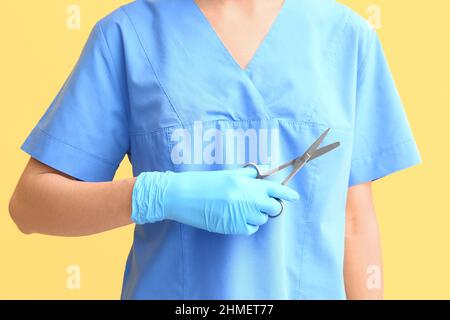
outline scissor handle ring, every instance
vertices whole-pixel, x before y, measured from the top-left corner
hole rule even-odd
[[[256,179],[260,179],[262,178],[262,174],[258,165],[254,163],[249,163],[245,165],[244,164],[244,168],[246,168],[251,167],[255,169],[257,173]]]
[[[283,201],[277,198],[273,198],[276,200],[280,203],[281,207],[281,208],[280,212],[276,215],[269,215],[269,218],[274,219],[272,218],[276,218],[278,217],[283,213],[284,209]]]
[[[262,174],[258,165],[254,163],[249,163],[243,166],[246,168],[251,167],[255,169],[257,173],[256,179],[262,179]],[[275,215],[268,215],[270,219],[271,218],[275,218],[279,216],[283,213],[284,209],[283,201],[281,199],[275,198],[273,199],[277,200],[280,203],[281,207],[281,209],[279,213]]]

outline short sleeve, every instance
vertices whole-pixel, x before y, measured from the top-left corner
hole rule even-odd
[[[357,84],[353,151],[349,182],[349,186],[355,185],[376,180],[390,174],[417,164],[421,162],[420,155],[416,144],[400,98],[397,90],[379,39],[375,31],[371,30],[369,43],[369,47],[359,68]]]
[[[124,70],[118,61],[113,61],[111,50],[120,50],[120,43],[107,43],[103,28],[100,22],[95,25],[77,63],[68,78],[52,103],[43,116],[24,142],[21,148],[32,157],[57,170],[83,181],[107,181],[112,180],[119,165],[128,151],[129,146],[128,125],[128,103],[125,86],[125,76],[118,74],[118,70]]]

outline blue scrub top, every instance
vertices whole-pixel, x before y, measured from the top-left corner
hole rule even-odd
[[[227,170],[249,160],[247,144],[240,150],[241,162],[173,161],[173,151],[178,145],[177,132],[192,133],[200,126],[203,131],[224,132],[230,130],[278,132],[278,161],[283,162],[300,155],[328,126],[332,130],[324,143],[341,141],[340,148],[308,164],[289,185],[301,194],[301,201],[286,204],[285,212],[277,219],[272,219],[253,236],[235,236],[216,234],[171,221],[136,226],[133,245],[125,269],[122,299],[345,299],[343,271],[345,212],[347,191],[350,186],[372,181],[420,162],[420,157],[378,37],[365,21],[346,7],[330,0],[287,0],[274,24],[247,68],[243,69],[235,62],[207,20],[193,0],[132,1],[96,23],[77,64],[52,104],[24,143],[22,149],[38,160],[79,180],[95,182],[111,180],[124,156],[128,155],[135,175],[145,171]],[[199,150],[204,150],[208,141],[202,141]]]

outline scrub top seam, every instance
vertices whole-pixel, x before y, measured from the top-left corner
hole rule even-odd
[[[236,120],[230,119],[216,119],[204,121],[201,121],[201,123],[207,125],[221,123],[259,123],[276,121],[288,125],[299,125],[309,127],[317,127],[328,126],[329,124],[324,122],[314,121],[308,121],[304,119],[300,119],[284,118],[275,117],[267,119],[266,118],[260,119],[240,119]],[[166,130],[170,130],[181,127],[185,129],[194,126],[195,121],[183,124],[175,124],[166,126],[153,130],[138,132],[130,133],[130,137],[135,137],[151,135],[156,135]],[[352,130],[351,128],[341,127],[333,127],[333,130],[348,131]]]
[[[129,94],[120,84],[118,79],[115,79],[118,81],[116,81],[121,91],[127,102],[126,105],[127,113],[126,111],[128,134],[128,142],[127,153],[131,151],[130,149],[131,147],[130,131],[129,126],[130,124],[131,112]],[[99,28],[101,35],[106,47],[111,61],[112,67],[114,70],[116,74],[116,76],[120,74],[118,69],[114,61],[110,46],[105,36],[102,25],[102,21],[101,19],[98,23]]]
[[[341,36],[343,37],[345,31],[349,25],[350,18],[351,14],[348,13],[343,16],[344,22],[342,27],[339,31],[339,35],[335,36],[333,43],[329,45],[331,49],[328,51],[326,56],[329,61],[326,67],[328,71],[336,64],[337,46],[341,47],[342,43],[341,40]],[[308,114],[307,112],[305,113],[306,121],[313,122],[313,118],[317,118],[318,108],[321,102],[323,97],[323,93],[327,88],[326,84],[329,83],[322,78],[320,89],[318,91],[318,95],[311,103],[311,109]]]
[[[100,32],[103,40],[107,49],[111,63],[112,66],[116,75],[120,74],[114,61],[110,46],[105,36],[102,25],[102,21],[100,20],[98,23]],[[127,93],[122,86],[119,85],[120,89],[122,92],[127,101],[127,108],[129,108],[129,97]],[[127,114],[127,118],[129,116],[128,112]]]
[[[304,260],[308,231],[308,227],[311,223],[310,219],[310,215],[311,205],[313,202],[314,195],[316,194],[317,177],[318,177],[317,173],[318,165],[315,163],[311,163],[312,170],[313,180],[311,184],[310,196],[308,197],[306,207],[305,205],[306,218],[302,237],[302,241],[300,247],[301,251],[300,252],[301,255],[300,260],[300,271],[298,281],[298,295],[300,299],[304,299],[303,290],[302,291],[304,266],[305,265]]]
[[[142,40],[131,18],[123,7],[119,7],[124,13],[129,21],[138,39],[139,44],[144,53],[144,54],[149,65],[157,81],[159,88],[161,89],[170,105],[172,109],[176,115],[180,123],[184,128],[184,122],[181,117],[179,113],[175,107],[165,89],[162,84],[150,58],[150,56],[148,52],[143,44]]]
[[[285,125],[295,126],[299,126],[313,128],[329,127],[330,125],[329,123],[321,122],[318,121],[294,120],[282,118],[275,118],[275,120],[277,120],[281,123]],[[351,132],[352,130],[351,128],[337,127],[332,127],[333,131]]]
[[[183,224],[179,223],[178,222],[179,228],[179,238],[180,244],[181,266],[181,285],[182,295],[181,299],[184,300],[185,298],[185,265],[184,250],[183,243],[184,245],[183,236]],[[167,142],[167,144],[166,142],[168,154],[170,156],[172,148],[172,143],[170,138],[171,132],[171,128],[163,128]],[[170,161],[171,166],[171,170],[172,172],[176,172],[175,165],[173,161]]]
[[[305,262],[304,263],[306,245],[307,241],[308,231],[308,227],[311,223],[310,216],[311,204],[313,203],[313,199],[316,193],[317,182],[318,176],[317,172],[318,168],[318,163],[311,163],[314,169],[313,174],[313,179],[311,189],[311,193],[305,210],[306,214],[305,228],[303,232],[302,242],[301,247],[300,270],[298,285],[298,295],[300,299],[305,298],[303,294],[303,285]],[[344,16],[345,21],[343,26],[339,32],[339,36],[336,36],[335,40],[332,46],[331,50],[335,49],[329,53],[330,64],[328,66],[328,71],[336,60],[337,51],[337,46],[341,47],[341,37],[345,36],[345,31],[349,25],[350,17],[350,13],[347,13],[345,17]],[[322,95],[320,93],[319,96],[314,107],[314,108],[311,112],[309,120],[311,120],[317,112],[317,105],[320,103]],[[321,90],[326,89],[325,84],[321,85]]]
[[[371,32],[371,38],[369,46],[365,55],[357,72],[357,88],[359,88],[361,84],[361,82],[365,79],[366,73],[369,57],[373,49],[377,35],[376,31],[372,29]]]
[[[115,169],[117,168],[117,164],[113,164],[106,160],[94,154],[88,152],[70,144],[52,135],[44,130],[38,126],[35,127],[49,138],[57,142],[74,149],[81,152],[102,162],[107,165],[111,166]]]
[[[183,242],[184,244],[183,237],[183,226],[180,222],[179,224],[180,242],[181,263],[181,279],[182,295],[181,299],[184,300],[185,298],[185,268],[184,257],[184,253]]]

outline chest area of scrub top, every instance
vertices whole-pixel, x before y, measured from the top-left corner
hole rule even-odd
[[[276,19],[246,69],[242,69],[232,57],[198,6],[192,1],[171,0],[160,2],[151,9],[155,11],[148,25],[154,30],[140,30],[142,41],[160,85],[170,101],[171,106],[175,109],[180,124],[190,124],[196,121],[223,120],[243,120],[283,118],[305,121],[310,120],[320,98],[326,79],[326,68],[329,58],[327,51],[304,49],[314,44],[314,34],[307,32],[308,19],[301,19],[301,7],[291,0],[285,2]],[[141,24],[142,29],[146,24]]]

